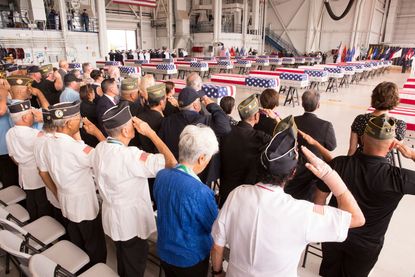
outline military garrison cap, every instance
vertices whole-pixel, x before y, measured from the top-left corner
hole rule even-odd
[[[33,80],[30,78],[26,76],[22,75],[13,75],[6,78],[10,86],[27,86],[31,84]]]
[[[147,89],[148,97],[149,101],[152,101],[157,102],[163,98],[166,94],[166,85],[163,83],[159,83],[161,84],[157,84],[148,88]]]
[[[44,75],[48,73],[53,71],[53,65],[51,64],[47,64],[49,65],[44,65],[40,67],[41,74]]]
[[[128,104],[124,102],[121,102],[120,104],[113,107],[107,110],[104,114],[102,118],[104,128],[107,130],[116,128],[121,126],[131,120],[132,116],[130,110],[130,108]]]
[[[21,102],[15,103],[14,103],[8,106],[9,112],[12,113],[17,113],[29,110],[31,109],[31,105],[30,100],[26,100]]]
[[[50,124],[52,123],[52,119],[50,110],[42,108],[42,112],[43,120],[44,123]]]
[[[50,109],[50,113],[52,120],[57,120],[70,118],[80,113],[80,101],[76,101],[74,102],[63,102],[50,106],[49,111]]]
[[[242,120],[246,119],[255,114],[259,111],[259,103],[256,94],[253,94],[241,102],[238,106],[238,111],[240,116]]]
[[[277,131],[269,144],[261,155],[261,162],[264,167],[267,171],[273,175],[286,175],[290,173],[297,165],[298,160],[296,151],[297,147],[296,141],[297,137],[297,128],[293,119],[291,115],[281,121],[276,128]]]
[[[132,78],[127,78],[123,80],[122,79],[121,86],[121,90],[125,91],[134,90],[138,90],[139,88],[138,83],[138,79]]]
[[[378,140],[384,140],[393,139],[395,136],[395,127],[396,123],[394,119],[391,118],[384,114],[377,117],[375,117],[371,118],[366,126],[365,130],[365,134],[366,134]]]

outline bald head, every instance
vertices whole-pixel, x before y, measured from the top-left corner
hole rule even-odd
[[[66,71],[69,69],[69,65],[67,61],[65,60],[60,60],[59,63],[59,68],[60,68]]]
[[[381,140],[373,138],[365,133],[363,136],[363,153],[367,155],[385,157],[390,150],[390,148],[394,140],[394,138],[390,139]]]
[[[194,72],[187,77],[186,81],[186,85],[189,87],[191,87],[197,91],[201,90],[202,88],[202,83],[203,83],[202,79],[199,75],[198,73]]]

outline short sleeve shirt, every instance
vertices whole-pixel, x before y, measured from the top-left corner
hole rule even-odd
[[[63,133],[55,133],[54,137],[45,142],[43,153],[47,170],[51,176],[57,187],[58,198],[63,216],[75,223],[78,223],[84,220],[94,220],[98,214],[99,209],[92,172],[90,155],[94,150],[89,146]]]
[[[282,188],[265,185],[260,183],[254,186],[243,185],[232,191],[220,212],[213,226],[212,235],[215,243],[221,246],[229,245],[231,252],[228,270],[230,276],[252,277],[257,276],[271,277],[280,276],[297,276],[297,268],[302,252],[307,244],[311,242],[319,242],[332,241],[339,242],[345,240],[351,221],[351,213],[328,207],[323,208],[324,214],[314,212],[315,205],[309,201],[296,200],[283,192]]]
[[[34,154],[34,147],[35,141],[39,133],[39,131],[33,128],[24,126],[14,126],[7,132],[6,137],[6,141],[9,154],[18,164],[19,170],[19,183],[22,188],[26,190],[31,190],[38,189],[44,187],[44,184],[38,172]]]
[[[165,167],[165,160],[163,155],[159,154],[149,154],[135,147],[128,147],[115,140],[108,140],[98,144],[91,158],[94,175],[95,175],[100,193],[103,199],[102,222],[105,233],[115,241],[125,241],[137,236],[143,239],[147,239],[151,233],[156,232],[156,227],[147,178],[154,178],[158,171]]]

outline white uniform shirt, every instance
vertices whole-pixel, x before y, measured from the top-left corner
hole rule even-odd
[[[65,134],[56,132],[54,137],[47,140],[44,145],[43,152],[47,170],[51,176],[57,187],[58,198],[63,216],[73,222],[79,223],[84,220],[92,220],[96,218],[99,211],[99,207],[92,173],[90,155],[93,149],[85,144],[81,141],[77,141]]]
[[[125,241],[137,236],[143,239],[147,239],[151,233],[156,232],[156,225],[152,206],[147,178],[154,178],[157,172],[165,167],[165,160],[163,155],[159,154],[149,154],[135,147],[127,147],[121,144],[117,141],[112,140],[111,142],[105,141],[98,144],[91,158],[94,172],[100,193],[103,199],[102,210],[102,220],[104,232],[115,241]]]
[[[45,186],[38,172],[33,151],[35,141],[38,135],[39,131],[33,128],[24,126],[13,126],[6,134],[6,138],[7,148],[10,156],[18,163],[19,179],[19,183],[21,187],[25,190],[32,190],[41,188]]]
[[[144,54],[145,60],[151,61],[150,60],[150,52],[149,54],[148,52]]]
[[[311,242],[338,241],[344,241],[347,236],[352,214],[328,206],[324,206],[324,215],[313,211],[315,205],[311,202],[296,200],[289,195],[284,193],[281,187],[273,187],[259,183],[255,186],[247,185],[241,186],[232,191],[220,212],[218,217],[213,226],[212,235],[216,244],[220,246],[230,245],[230,259],[227,273],[227,277],[252,277],[256,276],[267,277],[274,277],[278,276],[285,277],[297,276],[297,268],[302,252],[307,244]]]
[[[48,133],[44,133],[42,130],[38,135],[34,143],[34,148],[33,150],[37,167],[39,170],[44,172],[48,171],[46,166],[45,164],[45,160],[43,156],[43,147],[47,139],[52,138],[53,138],[53,134]],[[49,189],[46,185],[46,195],[49,202],[56,208],[60,209],[60,206],[58,201],[54,195]]]

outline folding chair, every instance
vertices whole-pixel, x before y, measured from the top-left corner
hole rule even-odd
[[[23,231],[22,235],[26,237],[30,241],[29,244],[37,249],[46,248],[50,244],[66,233],[65,228],[56,220],[49,216],[44,216],[26,225],[15,218],[8,211],[2,207],[0,207],[0,225],[6,221],[10,222],[14,221],[18,225],[20,226]],[[9,220],[12,219],[12,221]]]
[[[70,272],[75,273],[87,264],[89,263],[89,256],[81,249],[72,243],[68,241],[64,240],[58,242],[52,245],[48,248],[37,249],[31,245],[30,245],[27,237],[24,233],[25,231],[20,227],[16,224],[12,222],[8,222],[0,219],[0,224],[5,230],[13,235],[18,237],[23,243],[24,247],[24,251],[28,254],[34,254],[41,253],[55,262],[63,265]]]
[[[16,222],[21,222],[24,226],[30,220],[30,216],[27,210],[19,204],[11,204],[2,208],[4,208],[0,213],[4,211],[4,210],[7,211],[8,213],[8,215],[6,215],[7,219]],[[1,204],[0,206],[1,208]]]
[[[319,243],[315,244],[317,245],[308,244],[305,249],[302,265],[303,268],[305,268],[306,263],[307,259],[307,255],[310,254],[311,254],[320,258],[322,258],[322,253],[321,244]],[[312,250],[318,251],[316,252],[310,251]],[[318,247],[319,246],[321,247]]]
[[[33,277],[74,277],[77,276],[73,274],[60,265],[54,262],[47,257],[41,254],[36,254],[31,257],[29,263],[29,270]],[[94,266],[80,275],[78,277],[114,277],[118,276],[114,271],[105,264],[99,263]]]
[[[19,270],[21,277],[23,272],[26,276],[30,276],[28,268],[29,263],[30,255],[21,251],[24,249],[24,241],[19,237],[6,230],[0,230],[0,248],[4,250],[7,253],[6,258],[6,274],[10,273],[10,261],[12,261]]]
[[[13,186],[10,186],[0,190],[0,204],[4,206],[17,203],[25,199],[26,199],[26,194],[20,187],[12,185]]]

